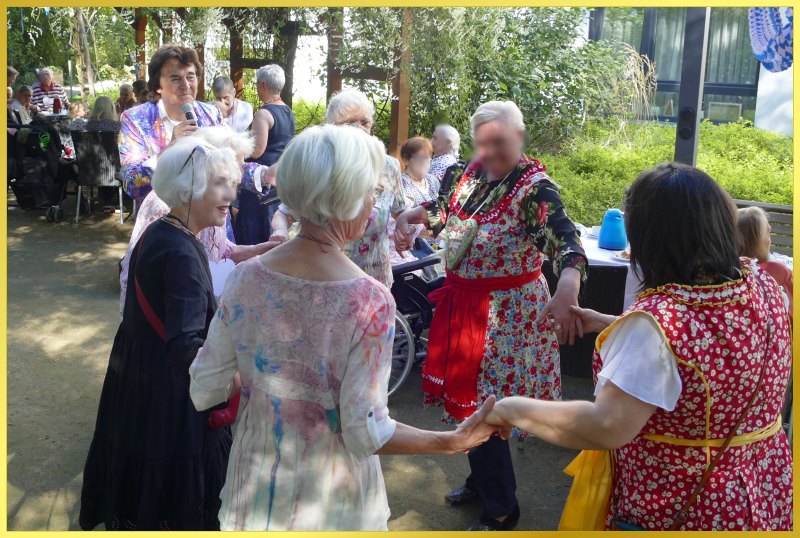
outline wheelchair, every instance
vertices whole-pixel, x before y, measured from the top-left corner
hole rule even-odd
[[[426,357],[428,339],[423,334],[429,328],[433,316],[434,306],[428,299],[427,295],[442,286],[445,279],[444,275],[431,278],[437,272],[432,270],[434,266],[443,262],[441,256],[435,252],[426,257],[394,266],[393,271],[394,281],[391,291],[396,303],[395,328],[392,356],[392,366],[388,391],[390,396],[406,381],[414,365],[419,363]]]

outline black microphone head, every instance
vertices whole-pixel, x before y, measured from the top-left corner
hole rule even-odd
[[[187,120],[191,120],[195,119],[195,116],[192,104],[187,102],[182,105],[181,109],[184,113]]]

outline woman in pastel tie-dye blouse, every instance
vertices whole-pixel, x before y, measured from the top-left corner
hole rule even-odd
[[[301,226],[298,236],[264,255],[237,266],[229,276],[207,338],[190,368],[190,394],[197,410],[207,409],[229,398],[238,371],[243,392],[219,515],[221,530],[386,530],[390,513],[378,454],[456,453],[485,442],[495,430],[482,423],[493,404],[493,398],[455,431],[437,432],[421,430],[397,422],[389,416],[387,388],[391,368],[395,305],[389,290],[354,264],[345,254],[345,243],[361,237],[372,212],[377,180],[385,162],[382,143],[358,129],[328,125],[307,128],[286,147],[277,174],[279,194],[297,213]]]

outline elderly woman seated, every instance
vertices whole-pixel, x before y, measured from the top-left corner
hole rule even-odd
[[[430,164],[429,173],[435,176],[441,182],[448,168],[452,166],[458,162],[460,147],[460,136],[457,130],[453,126],[445,124],[440,124],[434,130],[430,140],[432,145],[433,156]]]
[[[205,339],[216,306],[206,252],[196,237],[202,230],[223,224],[241,174],[234,150],[218,147],[200,138],[191,136],[182,138],[163,153],[152,180],[155,191],[169,208],[169,213],[156,220],[138,240],[130,262],[130,273],[136,285],[129,287],[122,320],[113,344],[100,402],[95,430],[84,470],[79,522],[88,531],[103,522],[107,530],[219,530],[218,513],[231,439],[230,427],[214,420],[214,412],[196,410],[190,401],[188,368]]]
[[[235,375],[238,370],[247,400],[243,407],[222,495],[221,528],[225,530],[386,530],[389,510],[378,454],[423,453],[453,454],[484,442],[494,431],[480,423],[493,404],[493,398],[455,431],[437,432],[420,430],[393,420],[387,406],[387,386],[391,367],[395,304],[389,291],[352,262],[345,254],[345,244],[361,237],[372,212],[378,178],[386,159],[381,142],[356,128],[327,126],[308,128],[288,145],[276,175],[279,197],[291,205],[300,222],[300,233],[293,239],[262,256],[238,266],[229,277],[207,340],[190,369],[192,398],[199,410],[224,402],[235,389]]]

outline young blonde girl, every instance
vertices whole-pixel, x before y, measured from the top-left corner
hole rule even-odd
[[[793,272],[784,264],[778,261],[769,261],[771,242],[770,234],[771,229],[766,212],[758,207],[746,207],[738,210],[738,223],[740,255],[757,260],[760,267],[773,277],[782,288],[788,299],[788,305],[790,320],[792,312],[792,302]]]

